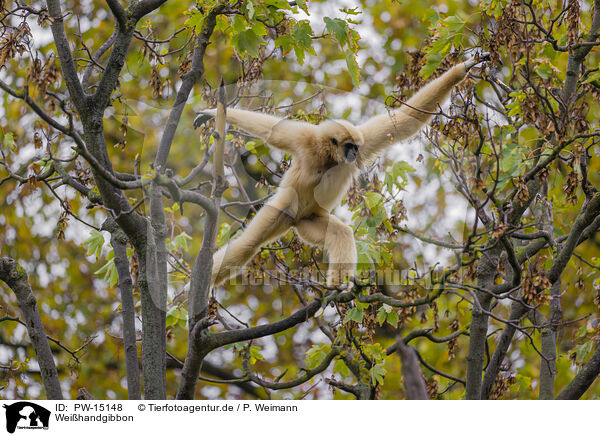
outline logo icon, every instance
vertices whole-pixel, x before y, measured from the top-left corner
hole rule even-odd
[[[16,428],[23,429],[48,429],[51,412],[43,407],[31,402],[23,401],[8,405],[4,405],[6,417],[6,428],[9,433],[14,433]]]

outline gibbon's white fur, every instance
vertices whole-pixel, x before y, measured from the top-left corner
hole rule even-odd
[[[361,125],[355,126],[344,120],[329,120],[318,125],[290,120],[282,120],[271,115],[238,109],[227,109],[226,121],[261,139],[266,143],[293,156],[292,164],[286,172],[275,194],[258,212],[241,235],[218,250],[213,257],[212,284],[220,284],[229,276],[237,275],[245,264],[254,256],[261,246],[275,239],[292,227],[304,242],[324,248],[328,258],[327,285],[338,286],[346,276],[352,276],[355,272],[357,256],[354,238],[352,229],[330,213],[340,202],[356,172],[388,146],[414,135],[420,130],[449,95],[452,88],[464,79],[469,69],[478,62],[471,60],[454,67],[421,89],[401,108],[392,112],[373,117]],[[215,109],[201,112],[198,118],[215,117]]]

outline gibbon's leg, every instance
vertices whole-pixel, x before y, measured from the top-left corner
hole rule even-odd
[[[429,83],[408,100],[401,108],[386,114],[375,116],[358,127],[365,139],[365,143],[359,150],[362,162],[367,162],[385,148],[399,141],[407,138],[417,133],[432,116],[432,113],[439,112],[439,107],[448,97],[453,87],[464,79],[468,71],[477,61],[471,60],[455,66],[438,78]]]
[[[323,215],[301,220],[295,227],[300,238],[310,244],[317,245],[324,248],[328,256],[328,263],[327,286],[338,286],[345,278],[354,276],[356,268],[357,255],[353,232],[351,228],[332,215]]]
[[[295,209],[293,191],[280,190],[268,203],[264,205],[254,217],[240,236],[219,249],[213,256],[212,285],[220,284],[228,278],[239,274],[244,266],[258,251],[261,246],[274,239],[289,229],[293,221]]]
[[[300,147],[304,144],[309,144],[314,138],[316,130],[316,126],[309,123],[290,120],[284,120],[271,115],[247,110],[232,108],[226,109],[226,122],[237,126],[251,135],[261,139],[272,146],[283,150],[292,154]],[[210,109],[200,112],[193,126],[197,127],[205,122],[207,118],[215,117],[216,113],[216,109]]]

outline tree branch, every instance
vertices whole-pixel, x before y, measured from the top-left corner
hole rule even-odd
[[[137,348],[135,322],[135,309],[132,286],[133,285],[126,251],[127,237],[113,219],[109,216],[103,227],[111,233],[111,242],[114,252],[114,261],[118,276],[118,287],[120,292],[122,309],[121,310],[123,321],[123,344],[125,353],[127,382],[128,398],[137,400],[141,399],[141,393],[139,364]]]
[[[82,81],[82,85],[87,92],[89,85],[89,81],[94,68],[94,66],[98,66],[99,60],[114,43],[116,39],[118,32],[118,27],[115,28],[112,34],[106,42],[91,56],[91,61],[84,71]]]
[[[46,332],[39,313],[36,299],[29,284],[27,274],[23,268],[13,259],[4,257],[0,259],[0,280],[4,281],[13,291],[17,299],[18,304],[25,320],[25,324],[35,352],[46,394],[47,399],[58,400],[62,400],[63,396],[54,359],[48,342]]]
[[[198,35],[193,53],[191,68],[189,72],[185,75],[180,88],[178,91],[163,132],[155,160],[154,165],[157,170],[165,168],[177,127],[178,127],[183,110],[194,85],[204,75],[204,56],[216,24],[216,18],[225,8],[225,4],[220,4],[210,11],[207,15],[202,32]],[[144,3],[152,3],[150,0]]]
[[[529,309],[518,301],[513,301],[509,318],[510,322],[505,325],[491,358],[484,375],[481,390],[481,399],[486,400],[490,398],[495,381],[500,370],[501,365],[507,352],[513,337],[516,331],[515,325],[518,324]]]
[[[309,369],[304,369],[302,375],[292,380],[284,382],[276,381],[274,382],[266,380],[252,374],[248,363],[248,359],[244,359],[244,369],[245,369],[249,379],[263,387],[270,389],[276,390],[289,389],[300,385],[308,381],[313,377],[325,371],[333,360],[340,352],[340,347],[333,346],[331,350],[316,367]]]
[[[98,87],[92,97],[92,106],[94,109],[96,117],[101,117],[106,107],[110,104],[110,100],[113,92],[117,86],[120,74],[125,62],[126,57],[131,41],[133,34],[133,29],[118,27],[114,43],[105,69],[98,83]]]
[[[213,197],[213,207],[214,213],[207,215],[201,248],[195,260],[190,279],[189,302],[188,314],[189,318],[189,343],[177,398],[193,398],[197,379],[202,361],[208,351],[204,351],[202,341],[196,341],[196,337],[204,337],[208,332],[200,328],[199,321],[207,316],[208,304],[208,296],[212,277],[213,257],[218,229],[219,212],[222,195],[226,185],[223,175],[223,151],[225,135],[226,105],[226,98],[223,80],[221,80],[216,120],[217,129],[215,142],[213,187],[212,191]],[[211,28],[214,28],[214,24],[210,24]]]
[[[569,53],[565,83],[563,89],[562,98],[565,105],[565,114],[575,93],[576,88],[582,64],[585,58],[594,46],[594,45],[588,43],[594,43],[598,37],[598,33],[600,30],[600,0],[594,0],[594,7],[590,31],[586,40],[587,44],[577,49],[573,52]]]
[[[600,347],[599,345],[593,355],[573,379],[556,398],[558,400],[572,400],[579,399],[592,384],[596,379],[600,373]]]
[[[144,16],[152,12],[157,9],[167,1],[165,0],[143,0],[133,4],[133,7],[131,9],[131,13],[132,17],[136,19],[136,21],[140,19]]]
[[[268,324],[243,329],[214,333],[200,334],[201,332],[195,329],[190,333],[190,343],[184,366],[182,373],[182,379],[176,399],[193,399],[196,383],[190,380],[192,374],[195,369],[200,367],[203,359],[209,352],[217,348],[230,344],[247,340],[260,338],[284,331],[311,318],[321,307],[321,302],[316,300],[284,319]],[[196,351],[193,353],[188,353],[192,347]]]
[[[125,10],[121,5],[118,0],[106,0],[107,3],[112,12],[115,17],[120,28],[125,29],[127,25],[126,23],[127,19],[127,14]]]
[[[403,377],[405,398],[408,400],[428,400],[429,398],[424,377],[421,370],[417,354],[414,348],[405,344],[401,337],[397,338],[396,347],[402,364],[401,367]]]
[[[80,112],[85,109],[85,103],[86,97],[78,77],[76,66],[74,62],[64,26],[63,17],[60,4],[60,0],[46,0],[49,14],[52,20],[51,28],[65,82],[69,91],[70,96],[75,106]]]
[[[547,274],[547,278],[552,283],[556,282],[559,278],[566,266],[586,229],[592,225],[600,216],[600,194],[596,194],[581,210],[572,227],[568,237],[565,243],[555,258],[552,266]]]
[[[554,398],[554,382],[556,370],[556,360],[557,356],[556,349],[556,328],[553,329],[551,323],[537,310],[533,310],[529,312],[529,318],[533,324],[541,326],[539,329],[541,336],[540,371],[539,384],[539,400],[550,400]],[[553,286],[559,290],[559,281]]]

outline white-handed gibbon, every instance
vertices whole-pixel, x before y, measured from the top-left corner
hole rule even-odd
[[[240,236],[218,250],[213,257],[212,284],[220,284],[230,276],[237,275],[262,246],[278,237],[289,229],[294,228],[299,237],[306,243],[324,248],[328,258],[327,284],[332,287],[341,284],[345,277],[355,275],[357,253],[352,229],[330,213],[340,202],[355,174],[388,146],[415,135],[439,108],[449,95],[453,87],[464,79],[469,69],[481,61],[473,59],[455,66],[420,90],[399,109],[372,118],[357,127],[344,120],[328,120],[317,125],[293,120],[283,120],[267,114],[232,108],[226,110],[226,121],[237,126],[268,144],[289,153],[293,158],[292,164],[286,172],[275,194],[257,213]],[[216,114],[216,109],[202,111],[195,121],[196,127]]]

